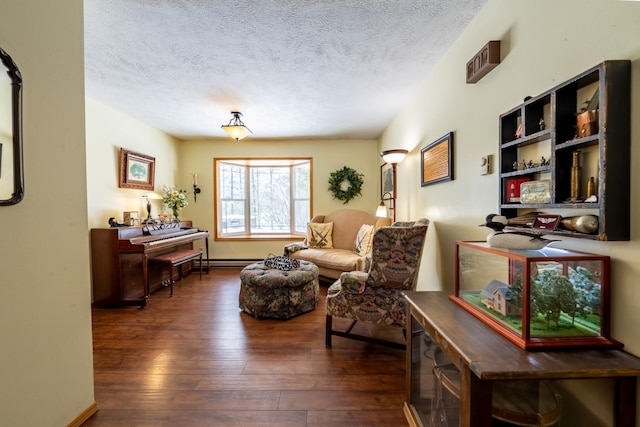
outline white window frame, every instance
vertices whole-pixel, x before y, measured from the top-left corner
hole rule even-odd
[[[312,179],[313,165],[312,158],[214,158],[214,173],[215,185],[214,210],[215,240],[288,240],[306,235],[306,224],[310,219],[313,203],[312,197],[313,191]],[[285,167],[290,169],[290,177],[289,195],[290,211],[289,216],[290,220],[289,229],[282,232],[273,231],[263,232],[252,230],[251,203],[251,169],[260,168],[274,168]],[[221,187],[223,183],[221,164],[231,164],[237,167],[243,167],[245,178],[244,198],[237,201],[244,201],[243,213],[239,218],[244,218],[243,231],[227,232],[227,227],[223,227],[224,216],[222,212],[224,202],[232,199],[223,200]],[[308,197],[294,198],[294,188],[292,180],[294,179],[294,168],[309,164],[309,180]],[[296,202],[308,200],[307,210],[309,218],[304,218],[305,229],[298,224],[298,230],[295,229],[296,213]]]

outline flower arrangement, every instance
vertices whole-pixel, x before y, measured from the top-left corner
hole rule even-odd
[[[170,188],[165,186],[163,189],[163,203],[165,204],[174,211],[174,215],[181,209],[188,205],[187,197],[186,196],[188,191],[174,188]]]

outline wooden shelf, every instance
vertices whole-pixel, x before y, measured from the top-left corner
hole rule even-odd
[[[512,218],[527,214],[533,210],[556,214],[561,209],[563,216],[582,216],[587,208],[597,212],[599,226],[595,234],[586,234],[568,230],[559,230],[545,233],[599,240],[622,241],[630,239],[630,97],[631,63],[627,60],[605,61],[573,78],[535,97],[529,99],[500,116],[499,121],[500,134],[499,151],[499,208],[501,215]],[[517,177],[527,177],[531,180],[549,180],[551,200],[546,204],[523,204],[511,202],[506,190],[507,183]],[[580,186],[583,190],[580,195],[581,200],[587,197],[584,191],[589,178],[593,176],[597,187],[595,203],[564,202],[570,198],[572,157],[575,151],[580,151],[581,175]],[[586,101],[592,98],[597,101],[598,133],[578,138],[576,118]],[[533,162],[533,167],[522,168],[522,162]],[[543,156],[546,162],[541,165]]]

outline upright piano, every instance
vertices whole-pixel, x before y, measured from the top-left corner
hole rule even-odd
[[[132,305],[145,306],[150,293],[158,289],[170,280],[169,271],[149,262],[153,257],[175,251],[193,248],[193,242],[204,239],[206,246],[206,259],[208,259],[208,231],[192,227],[191,221],[181,221],[180,223],[166,224],[144,224],[140,226],[101,228],[91,229],[91,253],[93,304],[97,306],[121,306]],[[191,268],[185,264],[185,273]]]

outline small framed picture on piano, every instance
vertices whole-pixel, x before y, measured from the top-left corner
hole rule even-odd
[[[150,156],[134,152],[121,148],[120,153],[119,180],[119,188],[131,188],[147,190],[154,190],[155,158]]]

